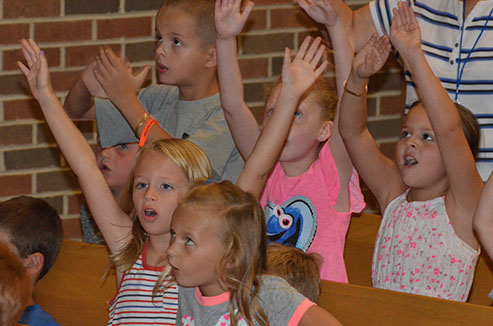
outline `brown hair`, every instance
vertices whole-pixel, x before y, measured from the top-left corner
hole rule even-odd
[[[307,253],[300,249],[291,246],[287,246],[275,242],[268,244],[267,251],[267,272],[284,278],[293,287],[313,302],[317,303],[320,295],[320,265],[322,258],[319,254],[313,253]]]
[[[203,48],[205,49],[210,48],[215,46],[216,33],[214,16],[215,6],[215,0],[165,0],[163,5],[160,10],[166,10],[166,8],[173,8],[181,10],[193,17],[195,22],[195,33],[200,40]]]
[[[264,273],[266,268],[266,236],[265,221],[262,209],[253,195],[245,192],[235,185],[228,181],[207,184],[203,181],[199,181],[192,186],[189,193],[181,200],[179,207],[192,207],[212,216],[222,219],[220,224],[222,228],[219,232],[225,249],[217,267],[221,283],[230,294],[229,313],[233,317],[230,325],[237,326],[240,315],[248,325],[254,325],[254,321],[261,326],[270,325],[258,301],[258,294],[260,287],[260,282],[257,276]]]
[[[458,111],[461,121],[462,129],[474,158],[476,158],[479,151],[479,146],[481,135],[480,126],[475,116],[469,109],[462,105],[457,103],[454,103]],[[419,104],[422,104],[420,100],[413,102],[409,109],[410,110]]]
[[[198,179],[212,177],[212,170],[207,156],[201,148],[188,140],[176,139],[162,139],[153,142],[140,149],[135,158],[130,172],[128,181],[121,200],[121,207],[130,217],[133,222],[131,233],[131,238],[121,252],[112,256],[112,260],[118,270],[123,271],[129,270],[141,254],[147,240],[147,236],[138,219],[134,207],[132,197],[135,169],[142,157],[143,153],[150,151],[160,153],[172,160],[182,171],[190,183]]]
[[[0,229],[4,231],[8,234],[12,244],[17,248],[20,258],[27,258],[30,254],[37,253],[41,253],[44,258],[43,266],[38,276],[38,280],[42,278],[49,270],[55,262],[61,244],[63,231],[60,218],[56,210],[45,201],[41,199],[24,196],[20,196],[0,203]]]
[[[30,300],[32,293],[32,282],[29,275],[23,265],[21,260],[17,256],[5,243],[0,243],[0,325],[10,326],[15,324],[21,316],[24,309]]]

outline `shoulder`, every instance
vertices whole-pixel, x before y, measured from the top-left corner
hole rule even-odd
[[[151,85],[139,91],[139,99],[148,98],[154,98],[173,97],[178,98],[178,88],[174,86],[166,85]]]

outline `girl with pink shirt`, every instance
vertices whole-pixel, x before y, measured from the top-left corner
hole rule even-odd
[[[479,138],[479,127],[471,112],[459,105],[453,103],[427,63],[421,48],[420,30],[413,12],[405,2],[400,2],[394,13],[390,40],[413,76],[421,102],[412,106],[403,122],[400,140],[397,144],[395,161],[390,160],[380,152],[367,128],[366,121],[366,87],[370,75],[375,73],[383,66],[390,51],[390,46],[387,35],[379,38],[375,34],[354,58],[351,72],[346,83],[341,106],[340,131],[351,158],[361,176],[379,202],[383,217],[375,245],[372,268],[372,280],[375,287],[459,301],[467,300],[479,252],[479,245],[473,233],[473,217],[483,185],[475,165],[474,157],[478,150]]]
[[[285,129],[286,133],[278,135],[282,151],[264,176],[268,179],[260,201],[265,211],[268,240],[294,246],[309,252],[317,252],[322,256],[321,279],[343,282],[348,282],[343,256],[345,240],[352,212],[360,212],[364,206],[364,200],[360,190],[358,177],[348,156],[338,131],[337,96],[325,79],[319,77],[297,102],[290,119],[280,120],[274,118],[284,82],[277,83],[270,93],[265,108],[263,129],[272,124]],[[245,160],[249,158],[261,131],[252,113],[244,104],[241,77],[237,60],[236,36],[240,33],[253,5],[251,2],[246,2],[244,11],[240,11],[239,0],[228,0],[221,3],[230,3],[233,8],[235,3],[237,8],[227,13],[216,10],[216,43],[218,59],[218,69],[221,99],[227,121],[238,149]],[[338,28],[331,29],[331,40],[336,43],[341,43],[341,50],[335,58],[336,76],[348,76],[352,54],[343,37],[342,25],[333,14],[327,24],[337,24]],[[342,83],[338,77],[338,91],[342,92]],[[306,11],[316,19],[318,12]]]

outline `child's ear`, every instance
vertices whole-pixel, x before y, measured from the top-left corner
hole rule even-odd
[[[211,47],[208,51],[208,55],[206,63],[206,67],[208,68],[212,68],[217,67],[217,51],[215,46],[213,47]]]
[[[33,280],[37,280],[38,276],[40,273],[43,267],[44,263],[44,257],[42,253],[36,252],[37,253],[30,254],[27,258],[23,259],[23,263],[28,273],[31,277]]]
[[[324,121],[318,137],[317,136],[317,140],[320,142],[323,142],[327,140],[331,136],[334,125],[333,121]]]

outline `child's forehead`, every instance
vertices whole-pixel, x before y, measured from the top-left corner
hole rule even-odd
[[[176,7],[162,7],[157,14],[156,19],[156,29],[160,32],[179,32],[183,33],[184,31],[196,34],[195,33],[195,29],[196,17],[192,13],[188,12],[184,8]],[[177,28],[180,30],[173,30]]]

